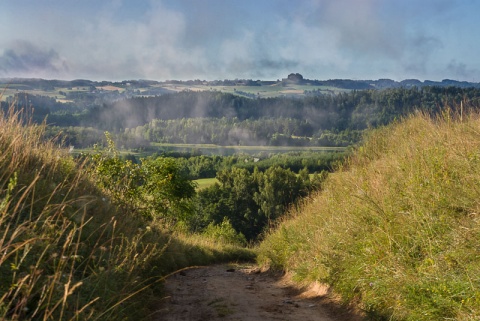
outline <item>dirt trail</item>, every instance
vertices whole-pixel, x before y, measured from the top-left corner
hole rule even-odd
[[[298,290],[291,286],[285,277],[268,273],[261,273],[257,266],[219,265],[185,270],[170,277],[166,282],[166,296],[154,319],[156,321],[174,321],[185,320],[189,321],[212,320],[248,320],[252,321],[269,320],[310,321],[361,321],[361,318],[340,307],[327,297],[325,288],[317,285],[303,291]]]

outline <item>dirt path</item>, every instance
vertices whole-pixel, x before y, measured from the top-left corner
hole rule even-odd
[[[285,278],[279,275],[276,276],[270,273],[260,273],[259,269],[253,266],[223,265],[213,266],[184,270],[170,277],[166,282],[166,296],[155,316],[155,321],[170,321],[185,320],[189,321],[212,320],[249,320],[253,321],[268,320],[311,321],[359,321],[362,319],[348,312],[345,308],[341,308],[326,297],[326,288],[316,285],[303,292],[293,288]]]

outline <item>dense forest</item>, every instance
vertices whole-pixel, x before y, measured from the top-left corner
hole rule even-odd
[[[458,105],[462,100],[477,101],[480,97],[480,89],[451,87],[424,87],[410,89],[400,88],[384,90],[356,90],[336,95],[308,96],[303,99],[288,98],[284,97],[274,98],[251,99],[231,94],[216,92],[193,92],[189,91],[152,97],[139,97],[117,101],[91,110],[84,120],[91,125],[108,130],[117,131],[144,125],[156,119],[169,120],[187,118],[225,118],[232,119],[236,118],[240,121],[262,119],[289,119],[305,121],[305,126],[299,126],[298,131],[291,133],[301,136],[309,136],[319,130],[333,130],[337,131],[363,129],[387,124],[397,117],[405,115],[417,109],[433,112],[438,111],[447,105]]]
[[[252,99],[232,94],[210,91],[199,92],[187,91],[151,97],[135,97],[85,106],[59,103],[52,98],[28,95],[16,102],[19,108],[28,108],[35,105],[34,120],[39,122],[47,118],[47,123],[51,125],[48,134],[51,138],[62,132],[61,140],[64,144],[79,147],[90,147],[96,142],[101,141],[104,131],[111,131],[119,145],[128,148],[147,147],[151,142],[164,143],[204,143],[222,145],[307,146],[349,146],[359,141],[363,130],[387,124],[417,110],[429,113],[440,113],[446,105],[451,107],[460,106],[461,102],[477,106],[480,99],[480,88],[442,87],[414,87],[377,90],[355,90],[337,94],[307,95],[302,99],[285,97]],[[2,103],[3,110],[8,108],[8,103]]]

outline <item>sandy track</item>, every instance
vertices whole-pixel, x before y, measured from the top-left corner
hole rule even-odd
[[[219,265],[185,270],[170,277],[166,282],[166,296],[155,315],[154,321],[164,320],[169,321],[186,320],[190,321],[211,320],[246,320],[257,321],[264,320],[317,321],[361,321],[361,318],[350,313],[337,305],[326,297],[326,289],[320,286],[314,286],[303,292],[290,286],[286,278],[268,273],[260,273],[259,269],[253,266]]]

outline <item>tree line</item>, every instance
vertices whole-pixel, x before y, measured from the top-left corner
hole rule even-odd
[[[198,118],[224,118],[231,119],[236,118],[240,121],[259,119],[293,119],[307,122],[313,131],[324,130],[331,130],[362,129],[384,125],[399,117],[418,109],[433,112],[437,111],[448,105],[458,104],[463,100],[476,101],[480,100],[480,89],[476,88],[442,87],[415,87],[410,89],[402,88],[379,90],[353,90],[349,92],[330,95],[307,96],[302,99],[284,97],[251,99],[227,93],[213,92],[193,92],[189,91],[152,97],[137,97],[118,101],[92,109],[88,118],[90,122],[100,128],[115,131],[143,126],[156,119],[164,120]]]
[[[314,173],[329,172],[348,155],[348,152],[314,152],[304,151],[302,152],[291,152],[282,154],[264,155],[256,157],[250,155],[240,154],[229,156],[220,156],[216,155],[210,156],[203,155],[191,156],[172,154],[168,153],[159,155],[152,155],[152,157],[174,157],[179,165],[182,172],[190,179],[211,178],[216,177],[219,172],[233,168],[246,169],[249,173],[253,173],[256,169],[263,172],[272,167],[278,167],[295,173],[299,173],[303,170],[307,170],[308,173]],[[131,156],[124,157],[136,163],[138,161]]]
[[[477,106],[480,99],[480,88],[440,87],[414,87],[379,90],[354,90],[345,93],[308,96],[301,99],[284,97],[252,99],[231,94],[216,92],[193,92],[189,91],[152,97],[139,97],[124,99],[79,111],[72,109],[52,112],[48,108],[36,107],[35,114],[41,113],[36,119],[48,115],[47,123],[57,127],[57,132],[52,129],[50,137],[56,135],[61,127],[65,132],[64,141],[69,144],[84,147],[94,139],[95,129],[101,136],[104,130],[111,131],[119,145],[128,148],[148,146],[150,142],[169,143],[206,143],[224,145],[348,146],[358,142],[362,135],[363,130],[385,125],[410,113],[417,110],[435,114],[441,112],[447,106],[452,107],[459,106],[461,102]],[[87,132],[80,127],[94,128]]]

